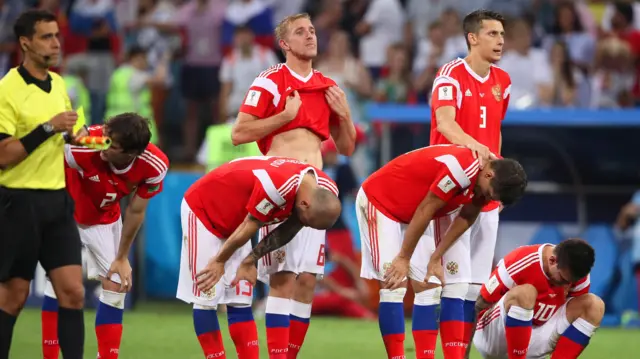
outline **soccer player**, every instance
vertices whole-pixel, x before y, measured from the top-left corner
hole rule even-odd
[[[15,321],[27,299],[38,262],[42,265],[60,298],[59,315],[59,342],[65,359],[83,359],[84,339],[84,288],[82,280],[81,240],[72,214],[73,203],[65,189],[63,132],[71,133],[79,116],[73,111],[62,77],[48,70],[60,59],[59,28],[54,15],[44,11],[31,10],[20,14],[14,25],[14,31],[24,59],[20,66],[9,71],[0,82],[0,317],[0,359],[8,359]]]
[[[356,208],[363,251],[362,257],[361,276],[367,279],[375,279],[381,282],[379,316],[380,328],[389,358],[404,358],[404,324],[403,301],[409,276],[415,294],[413,317],[413,331],[417,358],[434,358],[437,335],[436,307],[440,303],[442,268],[439,260],[435,261],[429,258],[445,253],[445,260],[451,255],[455,256],[456,247],[450,247],[475,221],[482,207],[491,200],[500,200],[507,204],[517,201],[523,193],[527,182],[525,172],[519,163],[510,159],[498,159],[486,161],[483,168],[479,169],[479,161],[470,149],[454,145],[440,145],[422,148],[402,155],[388,163],[365,180],[356,198]],[[446,357],[460,358],[464,354],[463,350],[455,356],[445,351]],[[460,263],[456,270],[470,270],[461,267],[466,263]],[[441,317],[446,318],[449,313],[443,312]],[[449,246],[454,253],[446,252]]]
[[[433,83],[431,103],[431,128],[430,145],[451,143],[468,147],[478,153],[480,159],[488,157],[489,152],[500,155],[502,142],[501,131],[501,122],[504,118],[510,98],[511,82],[509,74],[493,64],[500,60],[504,43],[503,17],[497,13],[485,10],[477,10],[467,15],[462,22],[469,52],[465,59],[459,58],[448,63],[440,69]],[[460,252],[463,257],[451,259],[450,266],[464,262],[470,262],[471,273],[449,271],[445,273],[446,280],[442,295],[442,312],[448,314],[441,317],[440,332],[445,353],[458,350],[469,343],[475,303],[481,284],[487,280],[491,271],[497,235],[500,205],[496,200],[485,206],[471,229],[470,245],[461,241],[455,246],[467,246],[469,253]]]
[[[327,175],[314,167],[294,159],[281,157],[248,157],[229,162],[211,171],[191,186],[185,194],[181,211],[183,234],[183,244],[177,298],[193,305],[193,317],[195,330],[206,358],[224,358],[225,354],[216,312],[217,304],[227,304],[229,328],[239,359],[257,359],[259,354],[257,329],[252,315],[251,306],[253,294],[251,283],[245,280],[235,282],[236,269],[246,257],[268,246],[270,251],[290,241],[303,225],[318,229],[330,228],[340,214],[341,208],[336,186]],[[272,233],[278,242],[276,247],[270,247],[268,238],[263,239],[252,253],[250,239],[262,226],[283,221],[291,215],[290,219]],[[263,258],[264,263],[283,263],[288,254],[280,249]],[[270,352],[271,359],[286,354],[286,347],[279,353]],[[289,235],[281,236],[279,232],[292,230]],[[264,252],[254,258],[260,258]]]
[[[286,63],[276,65],[260,74],[253,82],[241,106],[232,134],[234,144],[257,142],[262,153],[266,155],[291,157],[322,169],[321,142],[332,137],[342,155],[351,155],[355,146],[356,133],[345,94],[336,86],[335,82],[312,68],[312,62],[317,54],[317,40],[315,30],[307,14],[298,14],[284,18],[275,30],[279,45],[286,56]],[[322,275],[324,271],[324,253],[325,231],[303,227],[297,238],[282,249],[285,254],[283,262],[259,263],[260,280],[270,285],[270,291],[266,303],[266,321],[269,352],[283,358],[296,358],[304,340],[308,328],[317,275]],[[261,231],[262,235],[269,233],[274,227],[269,227]]]
[[[595,261],[594,249],[582,239],[568,239],[555,246],[550,244],[523,246],[509,253],[498,265],[491,274],[490,278],[481,288],[480,296],[476,304],[476,312],[480,315],[473,340],[476,349],[486,358],[490,357],[527,358],[542,358],[551,355],[551,359],[575,359],[580,355],[601,322],[605,309],[605,304],[598,296],[589,293],[590,285],[589,273]]]
[[[149,200],[162,191],[163,180],[167,172],[169,163],[164,153],[150,142],[151,135],[149,121],[134,113],[124,113],[111,118],[105,126],[91,126],[88,133],[93,136],[106,136],[112,138],[112,145],[104,151],[67,145],[65,149],[67,188],[75,203],[75,217],[83,244],[88,250],[88,278],[101,281],[102,290],[96,316],[95,328],[98,346],[98,357],[102,359],[117,359],[123,330],[122,323],[126,294],[132,287],[132,270],[128,258],[131,246],[143,221]],[[43,355],[45,359],[57,359],[59,351],[57,346],[58,302],[51,283],[47,282],[42,310]],[[121,217],[120,200],[131,194],[123,223]]]

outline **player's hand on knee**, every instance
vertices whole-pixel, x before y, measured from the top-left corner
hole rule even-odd
[[[425,277],[425,282],[427,283],[438,284],[445,285],[444,276],[444,270],[440,259],[437,260],[430,260],[427,269],[427,273]]]
[[[248,282],[253,286],[255,286],[257,279],[257,269],[253,261],[246,261],[246,260],[241,263],[236,272],[236,275],[234,279],[231,284],[233,286],[237,285],[240,281],[244,280]]]
[[[411,259],[399,256],[396,256],[390,265],[385,272],[383,285],[384,289],[394,290],[402,287],[403,283],[408,275],[410,264],[410,260]]]
[[[130,264],[128,258],[123,258],[114,260],[111,265],[106,277],[107,279],[111,280],[112,275],[117,274],[120,278],[120,293],[128,292],[132,286],[132,269]]]
[[[208,263],[207,266],[196,275],[197,280],[197,284],[200,290],[204,292],[208,291],[215,286],[225,273],[224,264],[225,263],[217,261],[217,258],[213,257]]]

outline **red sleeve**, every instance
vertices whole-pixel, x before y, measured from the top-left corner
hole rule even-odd
[[[495,303],[512,288],[523,283],[527,283],[535,285],[535,276],[541,274],[540,263],[538,256],[538,250],[539,246],[525,246],[515,249],[502,259],[492,273],[489,280],[482,286],[480,292],[484,300],[490,303]]]
[[[89,149],[81,146],[65,145],[64,150],[65,166],[69,168],[77,170],[81,172],[90,170],[92,157],[100,150]]]
[[[590,287],[590,275],[587,275],[587,276],[583,278],[577,282],[572,285],[569,291],[569,297],[576,297],[585,294],[589,293]]]
[[[506,116],[506,112],[507,112],[510,100],[510,94],[512,86],[510,79],[507,75],[508,84],[505,90],[503,95],[504,97],[503,111],[502,120],[504,120]]]
[[[160,150],[155,151],[145,150],[145,152],[138,157],[143,160],[144,164],[145,178],[136,190],[136,195],[142,198],[149,199],[161,192],[163,188],[163,181],[168,171],[169,162],[166,156]]]
[[[436,158],[438,165],[437,174],[429,189],[433,193],[443,201],[447,202],[470,186],[470,178],[477,173],[479,166],[476,160],[468,161],[451,154],[447,154]]]
[[[280,196],[266,171],[255,171],[261,174],[256,174],[256,178],[254,182],[254,187],[250,198],[247,204],[246,209],[248,213],[262,223],[267,223],[271,222],[275,213],[279,211],[277,210],[284,205],[284,199]]]
[[[439,75],[434,81],[432,89],[431,106],[434,111],[443,106],[452,106],[457,109],[462,100],[462,97],[459,82],[458,80],[451,77],[452,75],[447,76]]]
[[[240,107],[239,112],[247,113],[262,119],[269,117],[273,115],[281,99],[278,87],[274,81],[270,78],[260,76],[255,79],[245,97],[244,101]]]
[[[498,273],[497,267],[491,274],[490,278],[487,282],[483,284],[480,290],[480,294],[484,300],[488,303],[496,303],[507,293],[509,289],[502,281]]]

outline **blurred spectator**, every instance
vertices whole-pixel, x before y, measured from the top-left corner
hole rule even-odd
[[[412,98],[412,93],[411,74],[408,61],[408,52],[402,43],[398,43],[389,46],[386,52],[387,56],[387,60],[386,67],[388,72],[376,82],[374,95],[374,99],[379,102],[404,103],[408,103]]]
[[[274,24],[278,23],[287,16],[295,14],[300,13],[305,6],[308,0],[262,0],[267,3],[272,10],[272,20]]]
[[[588,92],[588,85],[582,72],[571,62],[569,51],[567,46],[563,41],[558,41],[553,46],[549,55],[553,76],[552,101],[552,105],[558,107],[572,107],[579,104],[578,99],[579,90],[586,86]],[[583,104],[587,103],[588,99],[584,102],[579,102]]]
[[[614,30],[613,19],[615,17],[615,13],[618,12],[616,8],[621,4],[625,4],[629,5],[632,9],[632,13],[633,15],[631,25],[635,30],[640,30],[640,3],[636,1],[631,0],[623,1],[616,0],[614,1],[609,1],[605,6],[604,12],[602,16],[601,23],[601,27],[603,31],[608,32]]]
[[[636,192],[633,196],[630,202],[622,207],[619,213],[615,224],[618,229],[625,231],[630,228],[633,228],[632,235],[632,259],[638,287],[638,293],[640,293],[640,222],[638,219],[640,216],[640,192]],[[640,301],[638,304],[638,311],[640,311]]]
[[[83,55],[75,55],[70,57],[64,58],[61,68],[61,74],[65,84],[68,95],[72,105],[72,108],[76,110],[82,106],[87,125],[91,125],[94,121],[91,117],[91,101],[89,92],[86,86],[89,69],[86,62],[86,57]]]
[[[634,28],[634,11],[632,4],[624,2],[616,2],[613,6],[614,9],[611,21],[612,29],[613,34],[627,43],[634,58],[635,65],[635,79],[633,91],[634,102],[638,103],[640,99],[640,32]]]
[[[19,1],[13,0],[0,0],[0,75],[4,76],[13,65],[12,57],[13,57],[17,48],[17,42],[13,30],[13,24],[14,22],[23,10],[23,6]]]
[[[199,128],[199,110],[202,105],[206,105],[209,110],[207,118],[209,124],[225,120],[217,118],[217,102],[220,89],[218,74],[221,61],[221,31],[226,9],[227,0],[188,0],[177,12],[174,23],[184,30],[186,37],[186,53],[182,64],[181,85],[181,91],[186,103],[186,113],[183,130],[183,159],[190,161],[194,159],[198,148]]]
[[[430,90],[440,65],[444,63],[443,57],[445,45],[447,39],[442,25],[440,21],[435,21],[429,25],[428,33],[427,37],[421,40],[418,44],[416,55],[413,64],[413,74],[416,78],[414,80],[414,89],[423,95],[419,97],[419,101],[422,100],[426,101],[427,95]]]
[[[447,39],[445,45],[442,56],[438,65],[441,66],[448,62],[453,60],[458,57],[464,57],[467,55],[468,49],[462,26],[462,21],[458,12],[453,8],[448,8],[443,13],[441,17],[441,21]]]
[[[510,106],[519,109],[529,108],[537,106],[549,106],[552,101],[552,90],[553,80],[549,57],[545,51],[531,47],[532,35],[531,26],[525,20],[519,19],[510,24],[507,29],[505,43],[509,45],[499,63],[500,67],[509,73],[512,83]]]
[[[521,18],[525,16],[531,9],[535,0],[489,0],[487,4],[486,3],[486,8],[500,13],[506,18]]]
[[[109,79],[115,67],[115,58],[120,50],[120,44],[113,0],[76,0],[72,7],[69,18],[71,31],[84,37],[87,42],[86,54],[89,68],[88,87],[91,95],[92,111],[91,118],[97,122],[105,116],[105,98],[109,84]]]
[[[628,107],[632,105],[632,97],[631,93],[634,83],[634,79],[632,57],[631,51],[627,43],[615,37],[611,37],[599,42],[596,54],[595,70],[592,79],[592,87],[591,108],[609,108]]]
[[[545,38],[544,47],[548,52],[556,41],[561,40],[567,44],[572,61],[580,68],[584,71],[589,71],[594,58],[595,42],[593,35],[585,31],[575,6],[572,2],[564,1],[557,5],[555,12],[554,24],[550,34]]]
[[[135,112],[148,119],[151,123],[151,142],[157,144],[158,140],[158,136],[151,106],[151,93],[150,88],[155,84],[161,84],[165,83],[168,70],[168,57],[163,58],[152,73],[149,69],[148,59],[146,51],[140,47],[134,46],[128,52],[127,57],[127,61],[114,71],[109,84],[109,91],[107,97],[107,111],[106,116],[109,118],[125,112]]]
[[[374,80],[378,79],[379,76],[386,59],[384,49],[386,49],[391,45],[402,40],[405,20],[405,15],[399,0],[370,0],[369,6],[361,22],[356,26],[355,30],[357,35],[361,36],[360,43],[359,55],[365,66],[369,69]]]
[[[349,46],[349,38],[347,33],[343,31],[334,31],[330,39],[328,50],[321,58],[316,68],[325,75],[333,79],[336,83],[346,94],[351,110],[352,120],[356,123],[362,121],[362,117],[359,99],[365,99],[371,97],[373,88],[371,76],[360,60],[352,55]]]
[[[326,53],[332,33],[340,28],[340,23],[343,16],[343,9],[341,5],[341,0],[322,0],[320,1],[312,2],[308,3],[307,9],[312,17],[314,26],[316,29],[318,44],[318,50],[319,54]]]
[[[225,54],[233,50],[233,40],[235,28],[239,26],[248,26],[254,33],[256,42],[266,47],[273,47],[275,43],[273,32],[274,27],[272,10],[264,0],[231,0],[226,10],[225,17],[222,29],[222,40],[223,50]]]
[[[341,29],[345,31],[349,34],[351,50],[357,58],[360,58],[359,51],[360,53],[360,37],[357,32],[356,29],[358,25],[364,17],[370,0],[343,0],[343,17],[341,23]]]

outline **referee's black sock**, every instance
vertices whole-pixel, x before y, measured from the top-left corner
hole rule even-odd
[[[81,309],[71,309],[62,307],[58,307],[58,337],[63,359],[83,359],[84,347],[84,338],[85,334],[83,310]]]
[[[14,316],[7,313],[0,309],[0,359],[8,359],[11,344],[14,325],[16,321],[17,317]]]

